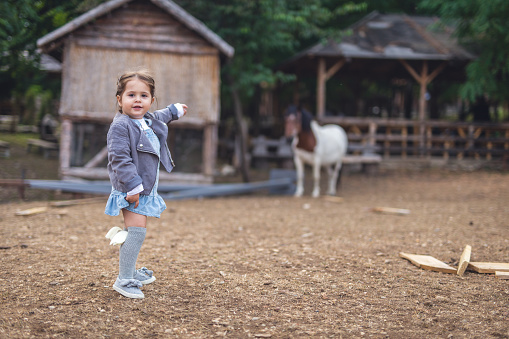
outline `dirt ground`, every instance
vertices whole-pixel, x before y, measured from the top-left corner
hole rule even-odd
[[[509,338],[508,308],[509,280],[498,280],[492,275],[467,271],[462,277],[420,269],[399,256],[399,252],[431,255],[455,267],[466,244],[472,245],[472,261],[509,262],[509,174],[493,171],[457,172],[430,170],[416,172],[389,172],[371,176],[355,173],[344,176],[340,192],[343,202],[262,194],[248,196],[167,202],[168,208],[159,219],[149,218],[148,233],[137,263],[153,270],[157,280],[143,288],[145,300],[134,300],[123,297],[112,289],[118,267],[118,247],[110,246],[105,234],[113,226],[122,226],[122,218],[105,216],[103,202],[59,208],[51,207],[47,212],[29,216],[16,216],[15,211],[49,205],[45,200],[17,201],[0,203],[0,263],[2,267],[0,290],[0,338],[52,337],[63,338],[103,337],[210,338],[322,338]],[[371,209],[378,206],[410,209],[410,215],[375,214]]]

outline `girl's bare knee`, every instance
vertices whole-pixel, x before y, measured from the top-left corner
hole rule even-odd
[[[146,224],[147,218],[145,215],[138,214],[127,210],[126,209],[122,209],[124,219],[124,223],[126,227],[141,227],[146,228]]]

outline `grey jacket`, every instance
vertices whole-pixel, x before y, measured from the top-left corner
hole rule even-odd
[[[108,163],[107,167],[111,183],[114,189],[126,193],[138,186],[139,184],[143,184],[144,190],[139,194],[148,195],[155,184],[158,165],[160,160],[162,166],[169,172],[173,170],[174,164],[167,144],[168,128],[167,124],[174,120],[178,120],[178,110],[173,104],[163,109],[152,112],[154,113],[147,112],[144,117],[157,136],[161,145],[159,158],[156,151],[152,146],[150,141],[141,130],[140,127],[125,114],[117,113],[110,126],[107,136],[108,158]]]

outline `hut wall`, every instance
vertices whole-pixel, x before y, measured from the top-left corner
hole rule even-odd
[[[73,32],[66,42],[62,93],[60,113],[78,118],[89,118],[110,121],[116,109],[115,91],[117,78],[126,70],[148,68],[156,79],[156,101],[152,109],[165,107],[169,103],[180,102],[188,104],[191,119],[209,123],[217,123],[219,119],[219,77],[220,67],[219,52],[200,36],[154,5],[143,1],[133,1],[116,10]]]
[[[60,109],[61,115],[69,115],[77,117],[104,120],[111,120],[116,109],[116,100],[115,96],[117,79],[126,70],[146,67],[153,73],[156,84],[156,100],[152,108],[154,110],[176,102],[186,103],[189,107],[189,117],[211,123],[216,123],[219,119],[219,75],[220,65],[218,56],[202,55],[190,55],[170,54],[158,52],[149,53],[141,51],[84,47],[72,43],[66,55],[71,66],[64,73],[63,86]]]

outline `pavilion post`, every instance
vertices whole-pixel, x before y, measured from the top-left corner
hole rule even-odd
[[[419,123],[419,145],[421,150],[421,154],[424,154],[425,142],[425,130],[426,108],[426,95],[427,85],[446,67],[446,62],[444,62],[432,72],[433,73],[428,74],[428,64],[427,60],[423,60],[422,68],[420,76],[405,60],[401,59],[399,60],[420,86],[419,105],[418,117]]]
[[[320,121],[325,115],[326,88],[326,64],[324,58],[320,58],[318,62],[317,85],[317,104],[316,102],[317,108],[317,117]]]
[[[333,66],[328,69],[326,67],[326,63],[324,58],[320,58],[318,62],[317,83],[317,116],[318,120],[322,119],[325,115],[326,91],[326,82],[336,73],[342,68],[346,61],[344,58],[336,62]]]

